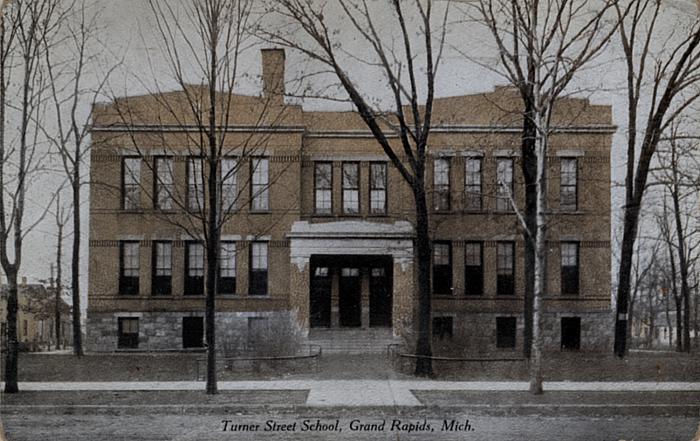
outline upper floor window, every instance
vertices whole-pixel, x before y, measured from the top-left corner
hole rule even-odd
[[[221,192],[222,208],[224,212],[232,211],[235,208],[238,197],[238,177],[237,179],[238,161],[236,157],[226,157],[221,159]]]
[[[483,242],[467,242],[465,245],[465,295],[483,295],[483,281]]]
[[[562,158],[560,162],[560,210],[573,211],[577,210],[578,179],[577,172],[577,158]]]
[[[185,255],[185,272],[184,295],[202,295],[204,292],[204,247],[202,242],[186,242]]]
[[[120,244],[120,254],[119,289],[119,293],[125,295],[139,295],[140,249],[140,243],[137,241],[122,241]]]
[[[579,293],[579,244],[576,242],[561,242],[561,293],[564,295],[575,295]]]
[[[386,214],[387,210],[387,164],[383,162],[374,162],[370,164],[370,214]]]
[[[450,163],[448,158],[438,158],[434,160],[434,173],[433,177],[434,195],[434,207],[436,211],[445,211],[450,210]]]
[[[266,158],[253,158],[251,161],[251,174],[252,178],[251,193],[251,211],[265,211],[269,210],[269,160]]]
[[[152,293],[154,295],[171,295],[172,277],[172,242],[159,242],[153,242],[153,260]]]
[[[191,211],[201,211],[204,206],[204,181],[202,171],[203,162],[201,158],[191,158],[188,162],[188,192],[187,190],[188,208]]]
[[[497,295],[513,295],[515,286],[514,279],[514,242],[497,242]]]
[[[140,209],[140,183],[141,159],[137,157],[125,157],[122,161],[122,205],[124,209]]]
[[[222,241],[220,247],[219,267],[218,292],[221,294],[234,294],[236,290],[236,243],[231,241]]]
[[[315,202],[315,212],[318,214],[330,214],[332,211],[332,163],[328,162],[316,162],[314,165],[314,180]]]
[[[509,158],[497,158],[497,186],[496,209],[498,211],[511,211],[513,208],[511,201],[514,197],[513,166],[513,159]]]
[[[154,181],[155,207],[161,209],[172,209],[173,201],[173,192],[174,188],[173,183],[173,162],[172,158],[166,157],[156,157],[154,163],[156,180]]]
[[[267,295],[268,291],[268,242],[252,242],[250,250],[250,263],[249,286],[249,295]]]
[[[451,242],[435,242],[433,245],[433,294],[452,294],[452,269]]]
[[[342,164],[342,182],[343,214],[358,214],[360,209],[359,192],[359,163],[355,162],[348,162]]]
[[[465,210],[482,210],[482,158],[466,158],[465,163]]]

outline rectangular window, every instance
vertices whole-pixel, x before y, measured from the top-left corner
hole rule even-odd
[[[251,174],[252,178],[251,193],[251,211],[265,211],[269,210],[269,160],[266,158],[253,158],[251,161]]]
[[[118,348],[138,348],[139,340],[139,318],[123,317],[118,317]]]
[[[24,337],[27,337],[28,335],[28,320],[24,319],[26,320],[23,320],[23,333]]]
[[[360,210],[359,193],[359,163],[355,162],[350,162],[342,164],[342,192],[343,214],[358,214]]]
[[[122,241],[120,244],[120,262],[119,285],[119,293],[122,295],[137,295],[139,294],[140,244],[136,241]]]
[[[203,317],[183,317],[182,324],[182,338],[183,348],[198,348],[204,346],[204,322]]]
[[[483,277],[483,242],[467,242],[465,245],[465,295],[482,295],[484,286]]]
[[[497,336],[496,347],[499,348],[508,349],[515,348],[516,344],[516,327],[517,319],[514,317],[497,317],[496,320]]]
[[[579,244],[576,242],[561,242],[561,295],[577,295],[579,292]]]
[[[314,165],[314,179],[315,201],[315,213],[320,214],[331,214],[332,210],[332,163],[328,162],[316,162]]]
[[[449,159],[443,158],[434,159],[434,174],[433,178],[434,192],[434,207],[436,211],[446,211],[450,210],[450,164]]]
[[[236,288],[236,243],[231,241],[222,241],[220,246],[219,267],[218,293],[223,294],[235,294]]]
[[[249,289],[249,295],[268,295],[268,244],[265,242],[252,242],[250,250],[250,266]]]
[[[155,172],[154,192],[155,198],[155,207],[161,209],[167,210],[172,209],[173,203],[173,194],[174,190],[173,181],[173,162],[172,158],[164,157],[156,157],[154,162]]]
[[[224,212],[229,212],[235,209],[238,196],[238,179],[237,175],[238,165],[238,160],[234,157],[227,157],[221,159],[221,192],[222,208]]]
[[[482,158],[465,158],[465,209],[477,211],[482,209]]]
[[[452,269],[451,242],[435,242],[433,245],[433,293],[443,295],[448,294],[452,294]]]
[[[453,317],[441,317],[433,317],[433,337],[441,340],[446,339],[452,339],[453,335]]]
[[[374,162],[370,164],[370,214],[387,214],[387,164],[383,162]]]
[[[513,207],[510,199],[514,197],[513,166],[513,159],[509,158],[497,158],[497,187],[496,210],[499,211],[512,211]]]
[[[191,211],[201,212],[204,207],[204,178],[202,174],[202,170],[203,162],[201,158],[191,158],[188,162],[188,192],[187,190],[188,208]]]
[[[514,242],[497,242],[497,295],[514,295]]]
[[[137,157],[125,157],[122,161],[122,205],[123,209],[129,210],[140,209],[140,183],[141,159]]]
[[[560,210],[573,211],[577,210],[578,179],[577,172],[577,158],[562,158],[560,162]]]
[[[153,242],[153,264],[152,295],[170,295],[172,291],[172,242]]]
[[[184,295],[202,295],[204,292],[204,247],[202,243],[198,242],[187,242],[185,249],[185,270]]]
[[[581,340],[581,317],[561,317],[561,347],[562,351],[576,351],[580,350]],[[665,328],[663,332],[666,332]]]

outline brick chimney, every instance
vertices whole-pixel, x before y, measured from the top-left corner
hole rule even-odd
[[[270,48],[261,50],[262,56],[263,88],[263,96],[269,99],[271,105],[283,105],[284,101],[285,85],[284,81],[285,71],[285,53],[284,49]]]

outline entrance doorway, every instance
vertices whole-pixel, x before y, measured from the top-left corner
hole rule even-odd
[[[310,268],[310,326],[314,328],[325,327],[362,328],[373,327],[391,327],[393,302],[392,297],[393,264],[391,256],[316,255],[311,257]]]
[[[312,271],[310,289],[310,327],[331,327],[331,305],[332,283],[332,277],[331,268],[327,266],[311,266]]]
[[[339,323],[341,327],[361,327],[361,322],[362,308],[361,301],[362,297],[361,286],[360,268],[345,267],[341,269],[339,283]]]
[[[390,327],[392,320],[392,278],[393,280],[392,267],[389,263],[370,268],[369,276],[370,300],[369,304],[370,306],[370,327]]]

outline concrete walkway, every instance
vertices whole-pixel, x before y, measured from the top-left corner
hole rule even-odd
[[[309,391],[306,406],[321,407],[343,406],[348,407],[375,406],[422,406],[412,391],[528,391],[528,382],[439,381],[401,380],[387,379],[389,380],[295,380],[263,381],[222,381],[217,384],[220,391],[275,390],[300,390]],[[203,390],[206,383],[195,381],[174,381],[170,382],[24,382],[19,384],[20,391],[176,391]],[[610,392],[700,392],[700,382],[544,382],[545,391]]]

